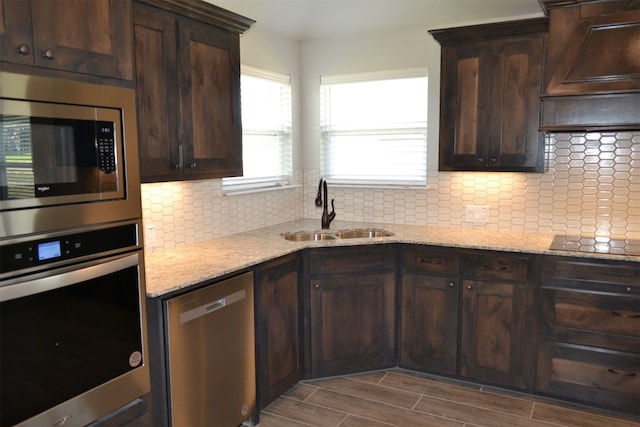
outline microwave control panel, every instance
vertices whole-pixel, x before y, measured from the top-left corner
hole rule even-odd
[[[102,173],[111,173],[115,171],[116,167],[115,137],[114,124],[110,122],[102,122],[100,121],[96,123],[97,125],[97,134],[98,164],[99,168]]]

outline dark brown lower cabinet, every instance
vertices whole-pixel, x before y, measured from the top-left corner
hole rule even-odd
[[[310,251],[308,257],[310,274],[308,284],[310,307],[310,374],[314,376],[333,375],[395,366],[395,288],[395,248],[391,246],[372,246],[315,249]]]
[[[537,294],[540,324],[535,391],[640,416],[640,263],[580,258],[547,256],[541,258]]]
[[[526,335],[525,326],[526,290],[525,284],[498,283],[482,281],[462,280],[462,291],[461,335],[460,356],[460,375],[466,377],[491,383],[516,387],[522,389],[526,388],[524,372],[526,344],[525,339]]]
[[[530,310],[529,293],[532,288],[530,275],[532,258],[528,256],[495,252],[459,250],[450,248],[410,246],[401,251],[401,286],[400,349],[399,362],[401,366],[441,374],[455,375],[494,384],[527,389],[531,382],[531,375],[526,368],[531,365],[532,341],[527,339],[526,327]]]
[[[452,375],[457,374],[459,283],[459,257],[457,252],[444,248],[411,246],[401,250],[402,267],[400,295],[401,301],[400,310],[399,344],[399,366]]]
[[[302,297],[300,276],[301,258],[297,253],[268,263],[258,268],[254,273],[256,304],[257,375],[258,395],[258,406],[261,410],[304,377],[304,370]]]

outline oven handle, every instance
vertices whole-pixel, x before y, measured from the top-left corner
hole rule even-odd
[[[110,274],[131,267],[139,265],[139,253],[135,253],[124,256],[109,258],[82,264],[75,266],[71,269],[67,268],[48,271],[45,277],[40,277],[31,280],[27,275],[24,281],[3,287],[0,287],[0,302],[3,302],[55,289],[61,288],[92,279]],[[42,276],[42,272],[37,275]]]

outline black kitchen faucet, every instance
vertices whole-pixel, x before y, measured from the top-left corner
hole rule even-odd
[[[317,195],[315,201],[315,205],[318,207],[323,207],[323,212],[321,222],[322,229],[330,229],[330,224],[334,219],[336,215],[335,210],[334,203],[334,199],[331,200],[332,213],[328,213],[328,194],[327,183],[325,179],[321,178],[319,183]]]

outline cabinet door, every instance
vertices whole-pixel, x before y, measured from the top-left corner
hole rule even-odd
[[[139,150],[140,154],[140,170],[142,182],[152,182],[158,180],[177,179],[181,172],[178,145],[178,90],[176,44],[176,21],[173,15],[136,4],[134,10],[134,40],[136,63],[136,78]]]
[[[240,106],[240,77],[239,36],[234,34],[192,21],[181,21],[178,52],[180,67],[178,74],[180,82],[180,113],[182,126],[180,138],[182,144],[184,173],[186,179],[217,178],[242,175],[242,132]]]
[[[496,384],[525,388],[524,379],[525,339],[526,286],[483,281],[463,280],[462,299],[460,363],[460,374],[463,376]]]
[[[491,100],[491,128],[489,137],[488,168],[505,168],[512,171],[542,171],[544,166],[544,134],[538,131],[542,72],[542,57],[544,45],[542,36],[510,39],[493,43],[496,58],[491,78],[492,89]]]
[[[299,257],[295,255],[270,264],[255,272],[255,285],[257,306],[256,331],[258,362],[258,405],[261,410],[301,379],[304,373],[302,344],[303,340],[303,318],[300,312],[302,294],[299,287],[299,276],[300,266]]]
[[[330,375],[384,368],[395,365],[395,273],[383,273],[340,275],[327,275],[320,279],[311,279],[310,284],[311,332],[311,369],[313,375]]]
[[[0,46],[1,60],[20,64],[33,65],[34,59],[34,51],[32,30],[31,23],[31,9],[29,1],[15,0],[0,0]]]
[[[34,34],[34,53],[35,65],[45,67],[131,80],[133,76],[132,68],[132,6],[130,1],[120,0],[97,0],[91,1],[75,0],[53,1],[32,1],[32,14]]]
[[[440,170],[478,169],[486,166],[489,147],[489,126],[490,110],[492,52],[487,43],[478,42],[459,45],[443,47],[442,68],[440,138]]]
[[[457,361],[458,309],[458,279],[409,273],[404,273],[402,279],[401,291],[400,350],[400,365],[405,367],[433,371],[439,373],[456,374]]]

